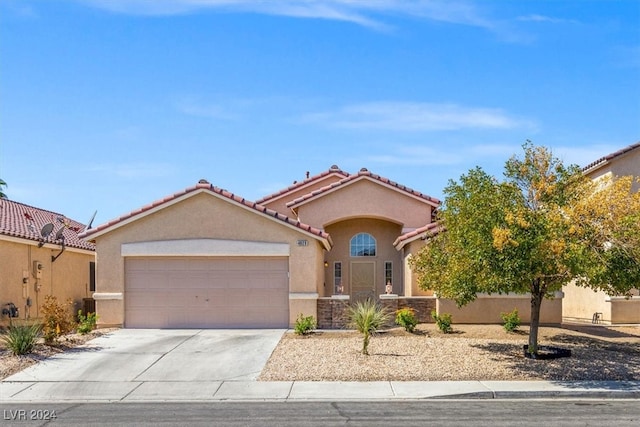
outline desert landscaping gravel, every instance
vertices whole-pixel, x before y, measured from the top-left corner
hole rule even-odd
[[[360,354],[362,339],[355,331],[323,331],[304,337],[286,333],[269,360],[258,380],[265,381],[381,381],[514,380],[640,380],[640,327],[544,327],[540,329],[539,344],[556,346],[572,350],[572,357],[549,360],[533,360],[524,357],[523,346],[528,341],[528,327],[512,334],[506,333],[500,325],[457,325],[453,334],[442,334],[431,324],[419,325],[417,333],[411,335],[398,327],[373,336],[369,348],[370,356]]]

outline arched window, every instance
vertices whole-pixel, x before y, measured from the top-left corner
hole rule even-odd
[[[350,244],[350,256],[354,257],[369,256],[376,256],[376,241],[374,237],[367,233],[360,233],[351,238]]]

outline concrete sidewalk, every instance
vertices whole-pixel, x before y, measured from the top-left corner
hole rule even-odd
[[[567,382],[532,381],[476,381],[442,382],[317,382],[197,381],[103,381],[37,382],[5,381],[0,384],[0,403],[48,402],[100,402],[217,401],[329,401],[447,399],[492,399],[605,398],[640,399],[640,381],[589,381]]]

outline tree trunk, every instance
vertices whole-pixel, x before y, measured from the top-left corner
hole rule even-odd
[[[531,307],[530,330],[528,348],[529,353],[537,355],[538,353],[538,332],[539,326],[541,305],[544,293],[540,284],[540,279],[534,279],[531,291]]]

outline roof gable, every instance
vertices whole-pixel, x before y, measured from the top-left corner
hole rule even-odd
[[[204,192],[208,193],[225,201],[248,210],[258,215],[264,216],[285,226],[291,227],[320,241],[328,251],[331,247],[332,243],[329,235],[323,231],[281,214],[255,202],[252,202],[225,190],[212,185],[205,180],[201,180],[197,185],[188,188],[180,192],[175,193],[106,223],[82,233],[82,237],[93,239],[128,224],[187,199]]]
[[[0,199],[0,235],[20,238],[45,244],[51,244],[60,245],[63,240],[66,247],[94,251],[96,246],[80,237],[79,234],[85,229],[85,225],[58,213],[34,207],[6,199]],[[51,224],[53,228],[47,237],[42,236],[41,231],[46,224]],[[65,239],[55,239],[59,235]]]
[[[434,222],[406,233],[398,237],[393,244],[397,250],[401,250],[404,246],[414,241],[421,239],[423,240],[432,235],[439,233],[443,228],[438,222]]]
[[[357,174],[349,175],[348,177],[300,197],[287,203],[287,207],[294,208],[317,199],[333,192],[339,190],[362,180],[367,180],[425,203],[437,208],[441,202],[437,199],[402,185],[376,174],[372,173],[363,167]]]
[[[342,171],[337,165],[332,165],[329,170],[322,172],[319,174],[307,178],[300,182],[295,182],[290,186],[277,192],[259,199],[256,203],[262,204],[271,203],[275,201],[286,197],[291,194],[304,189],[324,180],[335,178],[342,179],[351,176],[346,172]]]

